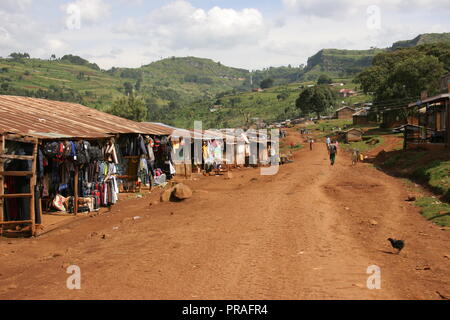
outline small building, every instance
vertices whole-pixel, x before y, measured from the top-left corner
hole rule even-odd
[[[357,111],[355,109],[348,106],[346,106],[336,110],[335,114],[335,118],[338,119],[351,119],[353,118],[353,114]]]
[[[401,115],[400,113],[400,109],[388,109],[382,111],[381,120],[382,118],[381,127],[384,128],[395,128],[408,124],[408,121],[412,121],[412,119],[408,119]]]
[[[251,90],[253,91],[251,92],[262,92],[265,90],[261,88],[255,88]]]
[[[348,97],[354,96],[358,93],[350,89],[341,89],[339,92],[340,95],[345,98]]]
[[[355,113],[353,115],[353,125],[366,125],[372,123],[376,123],[377,121],[377,117],[376,113],[372,112],[370,107],[365,107],[360,109]]]
[[[362,109],[353,114],[353,125],[365,125],[369,123],[368,114],[368,110],[364,109]]]
[[[363,141],[362,140],[362,137],[364,133],[362,130],[355,128],[353,128],[346,131],[344,131],[344,138],[346,143]]]
[[[449,148],[450,134],[450,115],[449,111],[450,101],[450,93],[444,93],[442,94],[409,104],[407,108],[418,108],[417,114],[413,119],[417,121],[408,121],[408,124],[405,128],[405,139],[404,148],[421,148],[431,150],[437,150],[447,148]]]

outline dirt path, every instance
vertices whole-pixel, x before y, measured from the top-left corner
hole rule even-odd
[[[149,204],[159,197],[155,194],[144,198],[124,200],[109,213],[81,221],[37,239],[21,240],[0,239],[0,299],[7,299],[333,299],[440,299],[436,291],[450,297],[450,258],[450,232],[432,224],[420,216],[416,208],[404,201],[408,194],[401,182],[363,163],[352,168],[347,155],[339,154],[336,167],[329,166],[325,145],[317,144],[312,152],[305,149],[296,153],[294,163],[282,167],[276,176],[261,176],[258,169],[234,170],[232,180],[221,177],[204,177],[189,183],[195,191],[193,198],[181,203]],[[69,291],[66,287],[66,267],[73,264],[78,265],[82,273],[82,290]],[[367,268],[373,264],[381,268],[382,290],[370,290],[366,288]],[[387,237],[406,239],[406,247],[400,255],[393,255]],[[133,216],[143,217],[134,221]]]

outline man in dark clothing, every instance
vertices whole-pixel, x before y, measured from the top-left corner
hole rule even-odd
[[[335,141],[334,141],[330,144],[329,148],[329,152],[330,156],[331,165],[334,165],[337,153],[337,147]]]

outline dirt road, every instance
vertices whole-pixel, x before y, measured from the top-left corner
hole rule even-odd
[[[450,297],[450,231],[434,225],[424,219],[413,205],[404,201],[409,194],[401,182],[365,164],[351,167],[349,158],[339,153],[336,166],[330,167],[324,144],[317,144],[312,152],[306,148],[296,153],[294,163],[282,167],[276,176],[261,176],[258,169],[234,170],[232,180],[224,177],[205,177],[187,183],[195,190],[193,198],[181,203],[156,204],[158,193],[138,199],[123,200],[108,213],[92,218],[87,218],[36,239],[0,239],[0,299],[284,299],[441,299],[437,292]],[[67,290],[66,285],[66,267],[74,264],[81,268],[81,290]],[[371,264],[381,268],[381,290],[369,290],[366,285],[367,269]],[[405,239],[406,246],[399,256],[392,251],[387,237]],[[143,218],[134,220],[135,215]]]

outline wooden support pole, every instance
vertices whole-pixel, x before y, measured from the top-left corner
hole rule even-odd
[[[5,220],[4,213],[4,200],[2,197],[4,194],[4,176],[0,176],[0,223],[1,223]],[[5,147],[5,140],[3,135],[0,135],[0,155],[4,153]],[[0,171],[4,171],[4,162],[0,157]],[[1,231],[0,236],[1,236],[3,232],[3,228],[1,228]]]
[[[32,176],[30,179],[30,191],[32,195],[32,196],[30,200],[30,214],[32,223],[31,226],[31,236],[35,236],[36,234],[36,209],[35,192],[37,180],[36,175],[37,163],[38,145],[36,139],[33,148],[33,152],[32,169],[31,167],[32,172]]]
[[[79,168],[77,164],[75,164],[74,184],[74,214],[77,215],[78,213],[78,186],[79,172]]]

